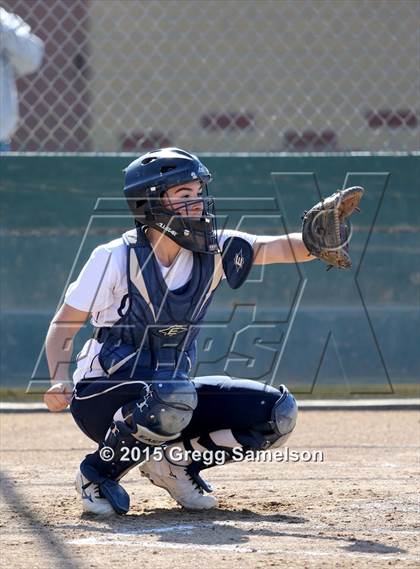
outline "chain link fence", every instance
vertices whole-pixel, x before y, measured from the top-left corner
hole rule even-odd
[[[419,148],[419,76],[420,3],[416,0],[42,0],[4,0],[1,6],[20,16],[45,43],[44,61],[40,70],[18,80],[20,123],[12,139],[12,149],[20,151],[133,152],[166,145],[179,145],[199,152],[364,151],[415,150]]]

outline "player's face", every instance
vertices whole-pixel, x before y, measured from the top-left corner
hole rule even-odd
[[[179,215],[191,217],[198,217],[202,215],[203,211],[202,190],[202,186],[201,182],[195,181],[191,181],[171,188],[163,195],[162,202],[165,208]]]

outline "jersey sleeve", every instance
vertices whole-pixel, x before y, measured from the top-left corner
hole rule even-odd
[[[217,236],[220,248],[223,249],[224,242],[231,237],[238,237],[243,239],[247,241],[252,247],[257,239],[257,235],[252,234],[236,230],[225,229],[217,231]]]
[[[118,273],[111,251],[103,246],[99,246],[93,252],[81,271],[76,281],[72,282],[69,286],[65,296],[65,303],[79,310],[90,312],[100,312],[113,304],[114,289],[118,280]]]

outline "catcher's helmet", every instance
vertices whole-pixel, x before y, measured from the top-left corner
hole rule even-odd
[[[124,193],[136,221],[136,225],[153,227],[166,235],[182,247],[196,252],[215,253],[219,250],[215,230],[214,200],[207,193],[207,185],[212,179],[211,174],[196,156],[178,148],[164,148],[146,153],[128,165],[125,170]],[[200,181],[207,195],[199,200],[203,203],[203,213],[198,217],[181,215],[164,207],[161,198],[164,193],[172,187],[191,181]],[[190,205],[198,200],[191,200],[185,203],[186,211]]]

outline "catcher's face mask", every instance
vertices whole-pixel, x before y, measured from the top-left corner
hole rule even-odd
[[[200,217],[204,212],[203,190],[201,182],[196,181],[192,181],[170,188],[161,198],[162,205],[168,212],[185,217]]]
[[[150,204],[149,211],[153,216],[153,221],[150,225],[162,232],[178,244],[187,249],[198,252],[214,253],[218,252],[218,247],[215,228],[214,201],[212,197],[207,195],[207,186],[200,181],[196,180],[186,182],[170,188]],[[203,188],[206,193],[203,195]]]

